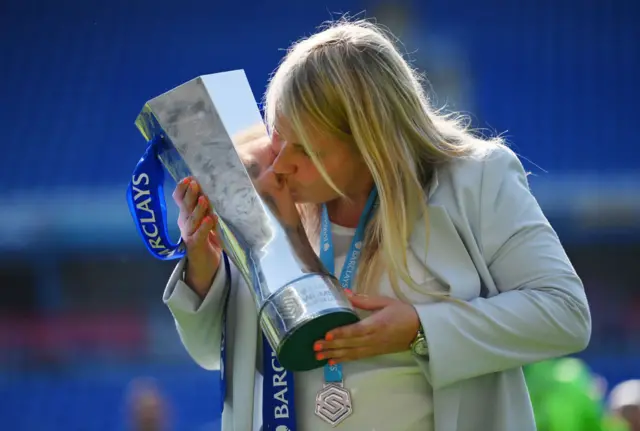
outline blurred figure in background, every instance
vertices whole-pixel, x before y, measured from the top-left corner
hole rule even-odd
[[[531,365],[525,369],[526,380],[532,402],[537,427],[539,431],[625,431],[629,430],[625,423],[614,416],[607,415],[603,406],[604,389],[602,379],[594,375],[583,360],[575,358],[561,358],[541,362]]]
[[[623,419],[629,426],[629,431],[640,431],[640,380],[628,380],[616,386],[612,391],[609,398],[609,409],[614,417]]]
[[[170,429],[167,418],[167,404],[158,387],[153,379],[140,378],[133,381],[130,385],[128,397],[128,415],[130,419],[130,429],[133,431],[165,431]]]

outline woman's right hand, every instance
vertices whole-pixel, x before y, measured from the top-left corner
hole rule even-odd
[[[200,185],[190,176],[179,182],[173,193],[173,198],[179,208],[178,224],[182,239],[186,246],[187,260],[185,275],[185,283],[202,298],[206,297],[221,262],[222,248],[221,243],[214,230],[217,223],[217,218],[213,212],[208,198],[203,194]]]

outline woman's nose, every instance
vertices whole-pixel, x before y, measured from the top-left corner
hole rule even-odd
[[[295,174],[297,170],[297,166],[295,163],[294,156],[289,145],[285,143],[285,144],[281,146],[272,164],[272,168],[275,173],[279,175],[290,175]]]

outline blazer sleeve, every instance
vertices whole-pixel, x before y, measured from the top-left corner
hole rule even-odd
[[[525,172],[516,155],[506,147],[499,147],[484,162],[479,203],[480,225],[478,242],[491,276],[499,293],[491,298],[477,298],[464,304],[441,302],[416,306],[429,346],[429,362],[425,364],[435,389],[463,380],[522,366],[529,363],[570,354],[587,348],[591,332],[591,318],[584,289],[558,238],[529,189]]]
[[[164,292],[163,301],[167,305],[173,316],[180,339],[189,354],[197,364],[208,370],[220,370],[220,352],[223,322],[226,298],[229,293],[231,276],[227,272],[226,266],[222,261],[211,287],[203,300],[182,280],[186,260],[182,259],[178,264],[171,275]]]

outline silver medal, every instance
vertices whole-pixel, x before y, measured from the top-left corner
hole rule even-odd
[[[316,394],[316,401],[315,414],[333,427],[336,426],[350,416],[353,411],[351,400],[351,395],[348,389],[344,388],[342,383],[325,383],[322,389]]]

